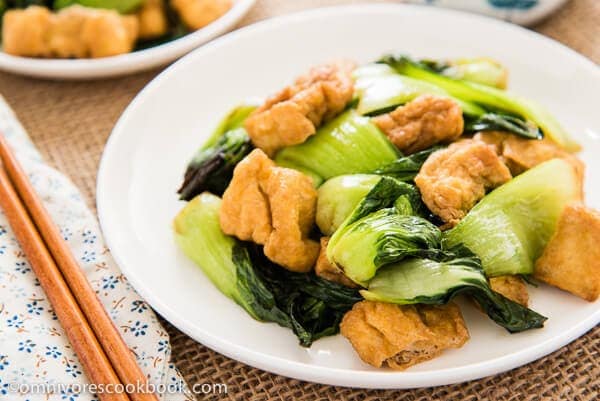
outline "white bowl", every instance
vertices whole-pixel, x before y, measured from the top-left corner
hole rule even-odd
[[[501,19],[522,25],[531,25],[546,17],[554,12],[568,0],[407,0],[412,3],[433,5],[477,13]]]
[[[11,72],[16,74],[44,78],[75,80],[107,77],[132,73],[148,69],[169,63],[210,40],[230,30],[249,10],[257,0],[234,0],[233,6],[225,15],[203,28],[188,34],[181,38],[150,48],[116,56],[93,59],[44,59],[13,56],[0,51],[0,70]]]

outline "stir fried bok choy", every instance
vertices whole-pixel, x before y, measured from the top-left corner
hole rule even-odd
[[[175,239],[182,251],[202,269],[212,283],[256,320],[275,323],[292,331],[301,345],[307,347],[320,338],[342,332],[365,363],[399,369],[439,356],[445,349],[461,347],[470,337],[456,297],[466,296],[497,325],[512,333],[543,327],[547,317],[528,308],[530,298],[525,282],[531,277],[593,301],[600,297],[600,280],[590,268],[600,229],[600,215],[583,204],[584,163],[571,153],[579,147],[554,118],[538,105],[506,91],[507,71],[500,63],[484,58],[445,60],[413,60],[407,57],[384,56],[380,61],[358,67],[351,61],[341,60],[313,67],[259,105],[245,103],[228,114],[189,163],[179,193],[186,204],[174,220]],[[579,249],[586,250],[586,258],[579,258]]]

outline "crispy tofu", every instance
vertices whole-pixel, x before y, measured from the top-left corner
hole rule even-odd
[[[584,163],[574,155],[566,151],[548,139],[539,140],[522,138],[510,133],[495,131],[488,131],[478,133],[472,138],[492,145],[500,157],[510,170],[513,176],[520,174],[546,161],[556,158],[560,158],[566,161],[572,166],[576,173],[579,180],[583,199],[583,184],[585,169]]]
[[[491,289],[499,293],[507,298],[524,306],[527,307],[529,302],[529,297],[526,284],[522,278],[516,275],[507,275],[501,276],[489,278]]]
[[[9,54],[21,56],[36,57],[50,57],[50,52],[47,41],[47,33],[52,23],[52,14],[47,8],[39,6],[31,6],[24,10],[16,9],[6,11],[3,16],[2,31],[2,43],[3,51]]]
[[[600,294],[600,213],[581,204],[571,204],[566,207],[561,216],[556,231],[550,240],[541,257],[536,261],[534,275],[537,279],[574,294],[591,302],[596,300]]]
[[[446,224],[444,228],[454,227],[477,202],[485,196],[486,192],[508,181],[512,178],[509,170],[497,155],[492,146],[473,140],[461,140],[444,149],[438,151],[429,156],[416,177],[415,182],[421,192],[423,201],[433,213],[440,217]]]
[[[135,16],[123,16],[113,10],[95,9],[74,5],[53,13],[44,7],[32,6],[25,9],[10,10],[5,13],[2,27],[3,47],[4,51],[10,54],[29,57],[82,58],[91,57],[103,57],[127,53],[133,50],[138,32],[138,24]]]
[[[170,4],[177,13],[185,25],[192,30],[196,30],[202,28],[224,15],[232,6],[232,0],[171,0]]]
[[[445,143],[454,141],[462,134],[464,125],[461,107],[452,99],[445,97],[429,95],[421,95],[405,105],[400,106],[393,111],[376,117],[372,120],[403,153],[410,154],[426,149],[438,143]]]
[[[323,123],[331,119],[341,112],[352,98],[353,94],[353,82],[350,75],[355,65],[349,62],[342,61],[313,67],[308,74],[298,77],[294,84],[285,88],[276,94],[268,98],[265,103],[251,114],[245,122],[245,127],[254,145],[263,150],[267,155],[272,156],[283,147],[299,144],[315,133],[317,128]]]
[[[356,288],[357,286],[354,282],[347,277],[339,267],[329,261],[326,255],[326,250],[330,237],[321,237],[320,242],[320,252],[315,265],[315,271],[316,275],[327,280],[341,284],[348,287]]]
[[[319,243],[308,238],[309,233],[314,225],[316,210],[317,193],[310,178],[295,170],[278,167],[260,149],[255,149],[236,166],[231,183],[223,195],[223,200],[220,212],[220,224],[223,232],[245,241],[251,241],[264,246],[264,253],[272,261],[292,271],[303,272],[311,271],[319,254]]]
[[[165,35],[169,28],[168,20],[166,13],[164,0],[145,0],[144,2],[136,14],[138,20],[139,28],[138,36],[142,39],[150,39],[159,37]]]
[[[377,367],[387,366],[393,369],[402,370],[421,362],[435,358],[448,348],[460,348],[470,337],[460,310],[456,304],[452,303],[438,306],[422,305],[398,305],[386,303],[367,301],[363,301],[356,304],[344,317],[340,326],[342,335],[348,339],[362,360],[371,365]]]

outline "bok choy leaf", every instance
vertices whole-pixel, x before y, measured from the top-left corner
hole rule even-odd
[[[234,168],[253,148],[249,137],[243,128],[238,128],[227,132],[216,141],[215,145],[200,151],[189,163],[184,176],[184,180],[178,191],[181,200],[189,200],[202,192],[207,191],[220,195],[224,192],[232,178]]]
[[[540,139],[544,137],[540,129],[534,124],[517,117],[505,114],[497,113],[487,113],[474,120],[466,121],[465,126],[465,132],[492,131],[503,131],[508,132],[530,139]]]
[[[209,191],[221,196],[231,180],[235,166],[253,149],[250,139],[243,127],[243,123],[249,114],[257,107],[253,104],[241,104],[235,108],[226,116],[222,120],[205,143],[188,164],[184,177],[184,181],[178,191],[182,200],[190,200],[195,196],[205,191]]]
[[[414,186],[388,177],[382,177],[333,234],[327,246],[327,256],[330,261],[340,267],[348,278],[363,286],[374,276],[377,269],[387,264],[399,261],[407,257],[414,256],[426,257],[440,247],[442,233],[438,228],[427,220],[414,215],[421,207],[420,195]]]
[[[414,258],[382,267],[368,285],[368,289],[360,291],[361,295],[368,300],[401,304],[445,304],[457,295],[463,293],[470,295],[477,301],[492,320],[512,333],[530,329],[543,327],[545,317],[505,297],[491,289],[481,265],[481,261],[465,247],[460,246],[446,252],[442,252],[432,258]]]
[[[435,146],[430,148],[407,156],[403,156],[392,162],[374,171],[374,174],[389,176],[401,181],[412,181],[416,176],[424,163],[431,154],[443,147],[441,146]]]

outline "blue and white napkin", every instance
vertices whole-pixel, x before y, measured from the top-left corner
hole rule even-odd
[[[86,276],[127,343],[150,382],[169,390],[160,396],[162,400],[176,401],[192,399],[182,378],[171,361],[169,336],[151,309],[129,284],[116,265],[104,243],[97,221],[70,180],[44,163],[25,131],[6,102],[0,96],[0,130],[6,137],[29,176],[32,183],[85,272]],[[81,366],[28,262],[16,241],[4,214],[0,212],[0,400],[29,401],[39,400],[84,401],[98,400],[97,395],[86,391],[78,392],[87,381]]]

